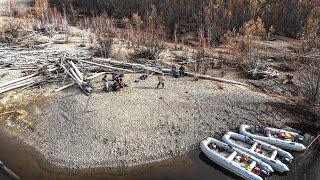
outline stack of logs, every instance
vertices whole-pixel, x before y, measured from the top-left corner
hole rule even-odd
[[[66,54],[58,54],[57,52],[55,56],[42,60],[39,59],[25,65],[31,68],[24,71],[27,75],[11,81],[0,84],[0,94],[17,89],[24,89],[55,82],[64,82],[68,76],[73,82],[54,90],[57,92],[76,85],[86,94],[91,92],[90,86],[88,85],[88,81],[107,74],[120,73],[126,74],[131,73],[144,73],[148,74],[161,73],[170,74],[172,69],[165,69],[167,68],[149,66],[142,64],[123,62],[114,60],[110,58],[94,58],[87,56],[77,56]],[[203,79],[245,86],[247,85],[240,82],[204,75],[186,72],[186,75],[196,77],[199,79]],[[0,68],[11,68],[23,68],[23,63],[18,63],[10,62],[10,66],[5,63],[0,61]]]

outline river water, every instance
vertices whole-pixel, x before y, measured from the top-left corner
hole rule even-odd
[[[79,171],[71,170],[66,170],[49,166],[42,159],[38,152],[14,139],[7,136],[3,133],[0,132],[0,160],[4,162],[7,166],[19,175],[22,179],[31,180],[42,180],[46,179],[63,180],[110,179],[209,179],[226,180],[239,179],[238,177],[220,167],[209,160],[200,150],[192,152],[184,156],[171,159],[156,163],[151,163],[147,165],[138,166],[127,168],[102,168],[91,170],[83,170]],[[267,178],[273,180],[285,180],[289,179],[296,180],[319,180],[320,178],[319,145],[313,145],[302,157],[302,153],[293,153],[295,160],[290,166],[291,171],[286,174],[275,174]],[[9,179],[7,175],[0,171],[0,179],[6,180]],[[306,135],[307,139],[309,143],[315,135]]]

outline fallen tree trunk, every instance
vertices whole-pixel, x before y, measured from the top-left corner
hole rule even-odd
[[[4,88],[15,83],[25,80],[29,79],[38,75],[40,73],[35,73],[33,74],[19,78],[11,81],[6,82],[2,84],[0,84],[0,89]]]
[[[113,64],[125,66],[129,66],[140,69],[157,73],[171,73],[171,69],[162,69],[154,67],[149,67],[145,65],[141,64],[134,63],[130,63],[118,61],[113,60],[109,58],[110,59],[98,58],[94,58],[97,60],[110,63],[111,64]],[[189,76],[199,77],[197,78],[204,79],[214,81],[222,82],[224,83],[235,84],[245,86],[247,86],[248,85],[240,82],[225,79],[213,77],[211,76],[187,72],[185,73]]]
[[[21,178],[11,170],[5,166],[3,162],[0,161],[0,168],[13,179],[15,180],[19,180]]]
[[[31,80],[32,81],[24,82],[24,83],[12,86],[6,87],[2,89],[0,89],[0,94],[13,90],[21,87],[27,86],[33,83],[35,83],[35,81]]]
[[[97,60],[110,63],[113,64],[127,66],[129,66],[142,69],[145,70],[158,73],[171,73],[171,69],[164,69],[153,67],[148,67],[148,66],[136,63],[131,63],[116,61],[109,58],[110,59],[98,58],[94,58]],[[218,78],[206,75],[198,74],[187,72],[186,71],[186,75],[201,78],[199,79],[204,79],[208,80],[221,82],[225,83],[234,84],[238,85],[247,86],[247,84],[235,81],[225,79],[221,78]]]
[[[197,74],[188,72],[185,73],[185,74],[190,76],[197,77],[201,79],[216,81],[226,83],[240,85],[244,86],[248,86],[247,84],[231,80],[224,79],[222,78],[218,78],[206,75]]]
[[[111,69],[117,70],[119,71],[123,71],[131,73],[134,73],[134,71],[126,69],[120,68],[115,67],[106,65],[93,62],[83,60],[79,60],[79,62],[80,62],[93,65],[106,68]]]
[[[56,89],[55,88],[55,92],[58,92],[73,86],[77,84],[74,82],[72,83],[71,83],[60,88]],[[97,74],[96,74],[87,78],[87,80],[91,80],[97,78],[98,77],[106,74],[106,72],[102,72]]]
[[[186,75],[199,78],[199,79],[203,79],[207,80],[216,81],[224,83],[235,84],[237,85],[248,86],[247,84],[231,80],[229,80],[221,78],[214,77],[207,75],[198,74],[189,72],[185,72]],[[167,73],[171,73],[171,69],[162,69],[162,72]]]
[[[154,72],[157,73],[161,73],[161,70],[159,68],[153,67],[149,67],[145,65],[136,63],[130,63],[119,61],[113,60],[110,58],[106,59],[102,58],[94,58],[94,60],[96,60],[106,62],[112,64],[123,66],[130,67],[138,69],[142,69],[148,71]]]

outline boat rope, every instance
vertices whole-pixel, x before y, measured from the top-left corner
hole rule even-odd
[[[305,151],[301,156],[303,156],[308,150],[316,140],[320,137],[320,132],[315,139],[308,145]]]

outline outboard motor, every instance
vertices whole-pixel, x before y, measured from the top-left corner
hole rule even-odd
[[[284,157],[282,158],[285,163],[291,163],[293,161],[291,159]]]
[[[270,172],[263,169],[262,168],[261,173],[265,176],[270,176]]]

